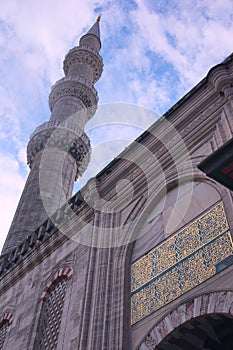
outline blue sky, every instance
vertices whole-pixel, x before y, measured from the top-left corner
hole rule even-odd
[[[115,152],[119,151],[118,140],[132,140],[205,76],[210,68],[221,61],[231,53],[233,45],[233,0],[137,0],[133,1],[117,0],[112,1],[102,0],[98,1],[90,0],[50,0],[41,2],[34,0],[2,0],[0,14],[0,172],[1,225],[0,241],[3,241],[11,221],[28,172],[26,164],[26,147],[29,136],[38,125],[49,119],[48,96],[52,84],[63,76],[62,65],[65,54],[78,43],[80,36],[84,34],[94,22],[98,14],[102,13],[101,27],[102,47],[101,52],[104,62],[104,73],[96,85],[99,95],[101,122],[97,121],[92,125],[87,126],[93,145],[101,145],[110,140],[115,141]],[[149,112],[143,120],[136,118],[125,120],[123,113],[119,113],[118,105],[122,109],[128,103],[134,106],[142,106],[155,113]],[[98,151],[94,171],[100,170],[112,156]],[[114,104],[114,117],[110,121],[105,115],[106,104]]]

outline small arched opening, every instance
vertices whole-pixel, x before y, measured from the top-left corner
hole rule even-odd
[[[232,334],[233,330],[233,319],[231,315],[217,314],[216,313],[198,317],[190,320],[186,322],[173,331],[162,340],[154,349],[161,350],[229,350],[233,350],[233,338]]]

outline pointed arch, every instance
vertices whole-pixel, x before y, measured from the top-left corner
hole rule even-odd
[[[140,231],[146,219],[155,206],[159,204],[160,200],[166,197],[166,196],[172,189],[179,188],[183,185],[189,183],[191,187],[190,190],[190,201],[193,191],[193,187],[195,183],[203,183],[208,185],[215,189],[219,195],[219,199],[223,195],[218,185],[212,180],[207,178],[198,170],[194,167],[187,167],[187,169],[185,168],[177,174],[177,170],[173,167],[166,175],[166,181],[158,185],[155,189],[152,196],[149,198],[143,198],[144,201],[141,201],[140,205],[136,205],[130,213],[129,217],[126,219],[126,223],[130,222],[131,229],[130,230],[129,237],[127,237],[128,241],[131,242],[136,240],[141,237]],[[187,205],[190,203],[188,200]]]
[[[66,290],[67,286],[67,282],[72,276],[73,271],[72,268],[60,268],[49,280],[42,294],[40,300],[43,304],[41,310],[41,312],[37,331],[36,342],[34,348],[35,350],[39,348],[39,349],[44,350],[55,349],[57,345],[60,328],[62,317],[63,309],[65,301]]]
[[[224,291],[220,291],[212,292],[198,296],[197,297],[182,304],[165,316],[160,322],[156,324],[146,336],[140,346],[138,350],[154,350],[159,344],[162,340],[180,326],[190,320],[201,316],[215,314],[223,314],[228,315],[233,317],[233,290],[226,290]]]
[[[0,349],[2,349],[5,342],[7,333],[8,331],[8,327],[12,324],[13,318],[13,317],[12,313],[8,312],[5,312],[1,315],[0,320]]]
[[[66,280],[68,280],[72,277],[73,271],[73,269],[69,267],[70,268],[60,268],[49,280],[45,287],[41,297],[40,300],[41,301],[46,301],[48,296],[54,285],[58,280],[59,279],[63,277],[68,279]]]

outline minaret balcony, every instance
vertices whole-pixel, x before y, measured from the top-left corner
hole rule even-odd
[[[77,102],[81,101],[83,105],[87,108],[92,110],[90,114],[89,119],[93,116],[97,107],[98,99],[98,95],[96,90],[93,86],[89,81],[82,77],[79,77],[75,80],[69,80],[69,78],[64,78],[58,81],[52,88],[51,92],[49,96],[49,102],[50,110],[53,112],[54,107],[57,101],[61,98],[68,96],[77,98]],[[93,110],[94,106],[94,112]]]
[[[103,62],[101,57],[98,52],[94,49],[87,45],[82,45],[78,47],[75,47],[69,51],[65,58],[63,65],[64,72],[66,76],[68,76],[73,73],[72,72],[72,67],[76,66],[77,65],[87,65],[91,68],[92,74],[91,80],[93,84],[94,83],[99,79],[102,73],[103,69]]]

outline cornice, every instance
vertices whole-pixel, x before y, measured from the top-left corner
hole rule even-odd
[[[97,175],[97,179],[101,182],[103,187],[111,187],[111,179],[120,179],[121,174],[124,170],[124,158],[129,159],[133,162],[132,154],[137,153],[137,143],[142,144],[151,151],[152,149],[154,154],[158,159],[167,152],[166,147],[159,142],[159,133],[163,131],[164,121],[168,121],[166,128],[171,124],[177,131],[181,137],[189,151],[192,152],[192,148],[194,144],[200,144],[204,141],[212,137],[216,127],[216,123],[220,120],[221,108],[228,102],[228,96],[218,91],[219,87],[228,86],[232,80],[233,66],[233,53],[223,63],[212,68],[206,77],[195,87],[179,101],[166,113],[147,130],[143,133],[122,152]],[[213,82],[218,81],[217,87]],[[110,172],[112,176],[107,176]],[[166,130],[168,135],[168,130]]]
[[[0,295],[4,294],[5,291],[13,285],[25,275],[53,253],[62,245],[70,239],[72,235],[69,227],[69,223],[72,217],[78,214],[82,217],[84,222],[92,219],[93,213],[83,200],[79,193],[69,199],[69,203],[67,203],[55,213],[51,219],[47,219],[40,227],[23,241],[17,248],[13,249],[10,253],[0,256]],[[75,246],[79,246],[76,242],[71,240]],[[66,234],[62,234],[63,230]]]
[[[209,87],[213,86],[213,82],[211,78],[215,74],[215,70],[216,72],[220,70],[225,71],[225,69],[229,69],[230,68],[228,67],[233,66],[233,54],[232,52],[222,63],[218,64],[210,69],[205,78],[204,78],[186,94],[166,112],[163,116],[167,118],[182,106],[186,105],[187,102],[191,102],[189,100],[195,97],[195,99],[199,91],[201,90],[202,94],[203,92],[208,86],[209,84]],[[232,74],[231,69],[228,73]]]

